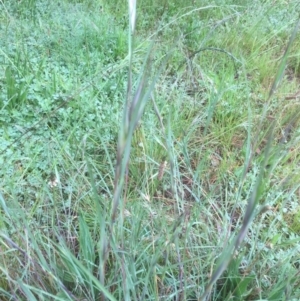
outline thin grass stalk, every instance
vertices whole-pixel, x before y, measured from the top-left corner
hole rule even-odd
[[[124,187],[126,171],[129,163],[131,149],[131,145],[133,134],[141,118],[148,100],[151,99],[151,94],[160,75],[166,64],[171,53],[171,50],[169,53],[161,64],[155,75],[151,79],[151,74],[153,62],[151,57],[153,52],[153,42],[149,49],[142,70],[143,70],[139,78],[139,84],[135,93],[131,100],[124,108],[123,123],[121,126],[118,142],[117,151],[117,159],[114,186],[114,191],[111,215],[111,229],[113,229],[113,225],[116,219],[117,210],[120,204],[121,195]],[[126,96],[132,95],[132,91],[128,91]]]
[[[127,92],[126,103],[124,108],[123,119],[123,126],[120,130],[117,148],[117,160],[115,173],[114,186],[114,190],[112,208],[111,216],[110,235],[111,241],[113,234],[113,228],[116,217],[117,212],[117,208],[119,207],[120,200],[126,178],[126,173],[128,178],[128,172],[129,156],[124,156],[125,149],[128,148],[130,153],[131,139],[127,136],[129,136],[129,131],[130,115],[129,113],[130,103],[132,96],[132,74],[133,52],[134,32],[135,28],[136,16],[136,0],[128,0],[129,14],[129,29],[128,40],[129,64],[128,71]],[[129,298],[129,293],[127,289],[125,273],[124,269],[122,267],[123,281],[123,290],[125,295],[125,299]],[[122,248],[124,244],[123,239],[123,213],[120,217],[121,240],[122,238],[121,246]],[[103,274],[104,272],[107,256],[104,255],[102,264]],[[104,300],[104,295],[102,295],[100,299]],[[140,96],[138,91],[137,93],[137,97]],[[125,207],[125,204],[123,204],[123,211]],[[139,92],[141,90],[141,85],[140,87]]]
[[[146,104],[151,97],[151,94],[160,75],[168,59],[169,55],[167,55],[157,72],[153,77],[152,74],[152,64],[153,42],[149,49],[138,81],[139,83],[134,96],[132,92],[132,75],[133,53],[133,45],[135,17],[136,13],[132,11],[135,8],[136,2],[134,1],[129,3],[130,25],[129,50],[130,62],[128,72],[128,79],[126,104],[125,104],[122,123],[119,135],[117,150],[117,158],[114,183],[114,191],[111,212],[109,243],[113,249],[123,249],[124,243],[123,226],[123,222],[126,199],[126,189],[130,155],[131,151],[131,145],[134,132],[143,114]],[[127,284],[127,278],[124,263],[125,261],[123,252],[116,252],[121,254],[119,259],[121,264],[123,293],[125,300],[130,300],[129,287]],[[120,208],[120,213],[118,217],[118,227],[119,231],[118,235],[121,239],[121,241],[115,241],[114,229],[118,208]]]
[[[114,223],[115,219],[116,212],[123,187],[124,183],[124,177],[126,168],[128,164],[128,159],[123,158],[124,151],[126,147],[127,138],[129,130],[130,114],[129,114],[131,98],[132,98],[132,74],[133,52],[133,42],[135,26],[136,10],[136,0],[128,0],[129,14],[129,29],[128,42],[129,64],[128,71],[127,92],[126,103],[124,109],[122,127],[120,130],[117,148],[117,160],[115,173],[114,188],[113,202],[111,218],[112,223]],[[140,98],[140,93],[138,92],[136,94],[136,98]],[[138,90],[141,91],[142,85],[140,85]]]
[[[270,158],[270,151],[272,147],[273,137],[273,133],[275,126],[274,122],[269,129],[267,144],[264,155],[264,159],[262,163],[255,187],[249,199],[241,228],[236,237],[222,253],[218,264],[207,285],[203,294],[199,300],[202,301],[206,301],[214,285],[226,270],[232,259],[234,254],[240,247],[255,216],[255,211],[261,196],[264,191],[264,181],[268,178],[265,174],[265,170]],[[283,77],[285,68],[286,66],[289,52],[294,41],[300,25],[300,19],[294,28],[279,67],[268,96],[268,103],[269,103],[280,83]],[[261,119],[261,123],[259,128],[261,128],[267,112],[267,106],[266,106]],[[248,166],[250,165],[253,156],[253,152],[249,159]],[[277,151],[277,155],[279,155]]]
[[[300,24],[300,19],[299,19],[291,35],[287,46],[283,56],[281,60],[275,77],[272,85],[269,92],[268,98],[263,110],[260,120],[261,120],[259,125],[258,128],[262,128],[267,116],[268,109],[273,95],[274,95],[283,77],[287,62],[289,53],[293,43],[299,30]],[[249,168],[254,154],[258,144],[260,135],[257,135],[256,139],[254,140],[251,154],[248,163],[247,167],[245,169],[244,178],[246,175],[246,173]]]

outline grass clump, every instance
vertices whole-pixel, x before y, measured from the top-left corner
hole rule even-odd
[[[299,36],[296,16],[300,6],[294,0],[287,7],[283,1],[274,6],[267,1],[217,1],[213,3],[192,1],[150,1],[130,2],[130,18],[128,23],[128,8],[123,1],[57,1],[30,0],[15,2],[1,2],[0,81],[0,120],[1,124],[0,163],[0,300],[296,300],[300,299],[299,280],[299,186],[298,182],[299,116],[298,92],[299,78]]]

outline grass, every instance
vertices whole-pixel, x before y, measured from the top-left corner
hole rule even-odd
[[[51,2],[42,0],[0,1],[0,125],[0,180],[0,300],[299,300],[299,155],[299,35],[297,24],[298,2],[272,1],[181,1],[138,1],[136,27],[129,26],[127,2],[122,1],[68,0]]]

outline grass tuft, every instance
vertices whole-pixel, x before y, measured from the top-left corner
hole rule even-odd
[[[277,1],[275,5],[269,1],[181,1],[142,1],[46,0],[0,1],[0,180],[0,300],[179,300],[300,300],[299,265],[299,98],[299,6],[297,1]]]

